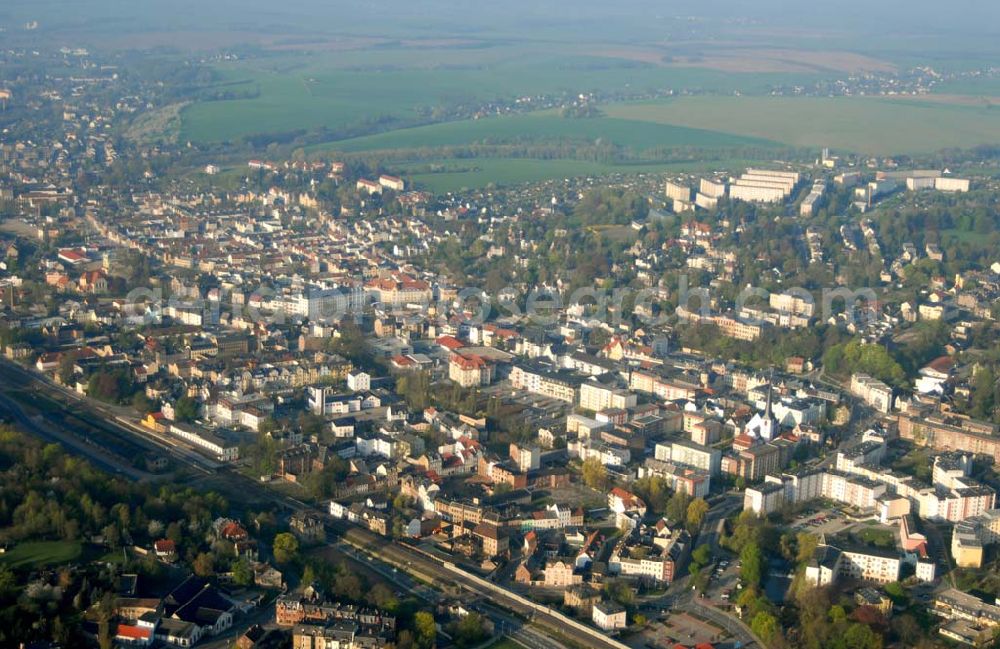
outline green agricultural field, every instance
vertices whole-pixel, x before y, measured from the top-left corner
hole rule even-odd
[[[735,73],[705,69],[674,67],[610,57],[558,54],[538,48],[516,49],[493,47],[477,49],[373,49],[307,57],[287,55],[216,66],[219,79],[214,90],[257,95],[252,98],[197,102],[183,109],[180,136],[185,141],[218,142],[250,135],[325,128],[337,131],[388,118],[405,121],[440,108],[462,105],[477,106],[489,100],[555,93],[577,93],[593,91],[628,92],[683,88],[725,93],[766,92],[773,84],[808,80],[811,76],[770,73]]]
[[[940,83],[934,89],[934,94],[944,94],[963,95],[977,97],[981,96],[990,97],[1000,97],[1000,78],[995,78],[977,79],[965,79]]]
[[[46,541],[21,543],[0,556],[0,562],[12,568],[20,568],[29,567],[34,568],[71,562],[79,558],[82,554],[82,546],[79,542]]]
[[[745,97],[687,97],[666,101],[616,105],[606,109],[607,116],[621,119],[705,129],[714,129],[744,136],[774,140],[796,147],[823,147],[863,153],[885,155],[932,152],[947,147],[970,147],[989,142],[1000,142],[1000,110],[977,106],[968,106],[914,99],[850,98]]]
[[[527,144],[547,141],[570,140],[592,143],[602,141],[637,150],[672,147],[761,147],[776,146],[775,142],[705,129],[681,127],[648,121],[602,117],[583,119],[564,118],[549,112],[452,122],[400,130],[336,142],[324,147],[342,152],[353,152],[398,149],[414,149],[481,144]]]

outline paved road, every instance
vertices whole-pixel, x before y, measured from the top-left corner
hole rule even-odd
[[[723,628],[745,648],[756,645],[762,647],[767,646],[757,640],[750,628],[735,616],[700,602],[692,597],[688,610],[709,620],[715,624]]]
[[[735,616],[727,612],[713,607],[707,602],[698,599],[692,589],[690,576],[686,574],[672,583],[666,594],[643,602],[643,606],[654,611],[665,610],[682,611],[702,617],[722,628],[745,648],[760,644],[746,625]],[[704,519],[697,538],[698,546],[708,544],[712,556],[716,556],[719,550],[720,528],[724,520],[742,508],[743,494],[739,492],[729,492],[709,510]]]

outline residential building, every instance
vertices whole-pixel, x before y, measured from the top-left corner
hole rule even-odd
[[[563,370],[558,371],[535,366],[515,364],[512,369],[510,376],[510,380],[513,387],[571,403],[576,402],[578,390],[583,380],[574,373]]]
[[[626,610],[619,603],[608,601],[595,603],[593,606],[592,615],[592,622],[599,628],[605,631],[614,631],[626,628],[627,624]]]
[[[371,389],[371,378],[368,373],[361,371],[354,371],[347,374],[347,385],[349,389],[355,392],[363,392]]]
[[[925,446],[941,450],[958,450],[992,457],[995,462],[1000,463],[1000,435],[996,435],[995,425],[953,415],[947,415],[917,410],[919,411],[901,413],[898,417],[899,438],[912,441],[919,446]]]
[[[856,373],[851,376],[850,392],[879,412],[886,414],[893,408],[893,389],[883,382],[865,374]]]
[[[489,385],[493,381],[494,371],[494,365],[478,355],[454,353],[449,357],[449,379],[462,387],[467,388]]]
[[[816,548],[813,558],[806,567],[805,577],[808,582],[818,586],[829,585],[844,577],[864,581],[871,581],[879,583],[890,583],[898,580],[902,561],[898,553],[893,551],[885,551],[874,547],[860,548],[840,548],[829,545],[821,545]]]
[[[629,391],[615,388],[593,381],[584,381],[580,384],[579,397],[579,404],[581,408],[597,412],[610,408],[625,409],[637,406],[637,396]]]
[[[703,446],[684,440],[674,440],[656,444],[654,451],[655,459],[664,462],[669,462],[701,470],[712,476],[719,475],[721,464],[721,451],[711,447]]]

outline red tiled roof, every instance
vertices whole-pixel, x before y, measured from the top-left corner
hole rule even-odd
[[[486,366],[485,360],[478,356],[474,355],[468,355],[452,354],[450,361],[464,370],[472,370],[479,369]]]
[[[73,261],[79,261],[84,260],[87,258],[77,250],[69,249],[61,249],[58,254],[65,259]]]
[[[222,534],[225,537],[239,537],[246,536],[247,532],[242,527],[242,526],[235,522],[230,522],[223,527]]]
[[[124,638],[134,640],[147,640],[151,638],[152,629],[129,625],[119,624],[116,633],[116,637]]]
[[[437,338],[435,342],[439,345],[451,350],[460,349],[466,345],[454,337],[449,335],[442,335]]]
[[[615,496],[621,499],[623,503],[626,507],[640,507],[644,506],[643,501],[637,496],[619,487],[614,487],[610,493]]]
[[[928,367],[938,372],[945,373],[949,373],[954,364],[954,359],[948,356],[941,356],[928,363]]]
[[[156,552],[160,552],[164,553],[175,552],[176,550],[175,541],[167,539],[162,539],[164,540],[159,540],[154,543],[154,548]]]

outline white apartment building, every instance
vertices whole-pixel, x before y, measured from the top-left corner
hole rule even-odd
[[[628,391],[611,387],[592,381],[585,381],[580,385],[579,398],[579,404],[581,408],[597,412],[610,408],[626,409],[637,406],[637,395]]]
[[[717,182],[707,179],[701,179],[699,185],[699,192],[700,194],[712,199],[718,199],[724,197],[726,193],[727,186],[725,182]]]
[[[665,194],[667,198],[675,201],[690,202],[691,198],[691,188],[687,186],[669,181],[665,181]]]
[[[599,628],[606,631],[612,631],[620,629],[624,629],[627,625],[627,617],[626,610],[620,605],[614,602],[607,601],[594,604],[592,611],[592,622]]]
[[[874,548],[865,548],[863,549],[846,549],[842,551],[840,575],[859,580],[887,583],[898,581],[902,561],[900,556],[895,552],[889,551],[881,551]]]
[[[771,293],[769,296],[769,303],[771,308],[778,311],[790,313],[807,317],[812,317],[815,312],[815,301],[812,296],[806,292],[800,293]]]
[[[800,216],[812,216],[816,214],[820,203],[825,193],[826,187],[822,181],[817,181],[810,192],[800,205]]]
[[[945,177],[939,177],[935,179],[935,189],[939,191],[950,192],[968,192],[970,189],[970,180],[968,179]]]
[[[352,372],[347,374],[347,385],[349,389],[356,392],[367,391],[371,389],[370,375],[365,372],[360,371],[356,372]]]
[[[744,508],[761,515],[769,514],[778,510],[786,503],[793,504],[821,498],[825,498],[864,510],[875,510],[879,500],[889,491],[887,485],[861,476],[847,474],[831,469],[806,469],[797,474],[767,475],[763,484],[746,488],[744,498]]]
[[[677,440],[671,442],[657,443],[654,449],[654,456],[656,460],[694,468],[705,472],[712,476],[718,475],[721,469],[721,450],[696,444],[692,442]]]
[[[296,293],[278,296],[263,305],[288,316],[299,316],[315,322],[338,321],[345,315],[361,312],[367,303],[367,296],[362,288],[309,286]]]
[[[782,202],[788,194],[783,187],[745,181],[737,181],[729,188],[730,199],[750,202],[773,203]]]
[[[852,374],[849,391],[854,395],[879,412],[885,414],[891,411],[893,404],[893,389],[883,382],[865,374]]]
[[[806,569],[806,580],[817,586],[824,586],[834,583],[839,579],[845,577],[857,580],[884,583],[898,581],[902,560],[898,553],[891,551],[884,551],[874,548],[849,548],[843,549],[827,545],[820,545],[816,550],[812,559]]]
[[[233,462],[239,460],[239,448],[235,445],[230,444],[221,437],[209,431],[196,429],[178,424],[172,424],[169,429],[170,434],[177,436],[197,446],[201,451],[206,452],[220,462]]]

